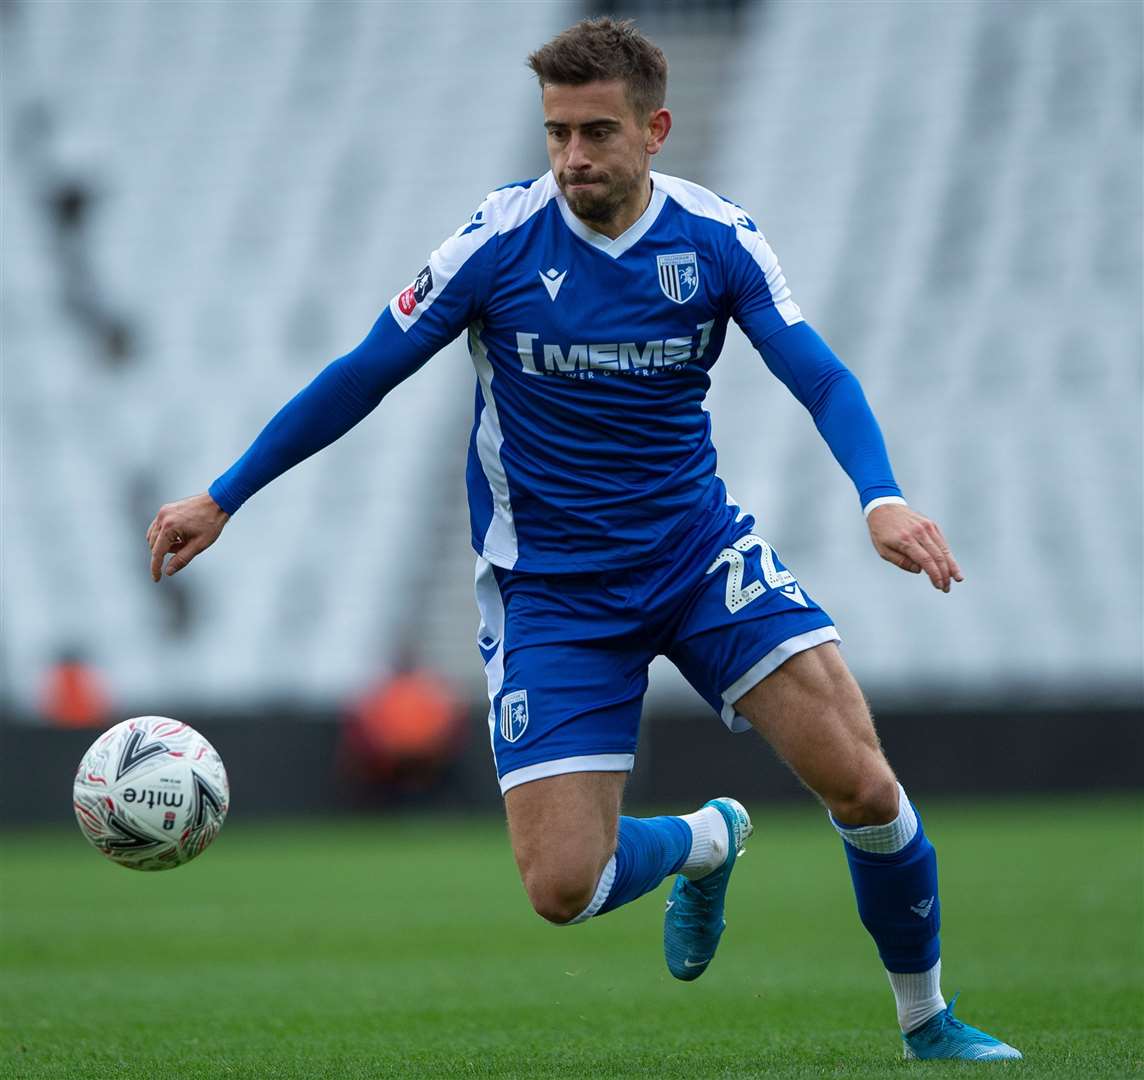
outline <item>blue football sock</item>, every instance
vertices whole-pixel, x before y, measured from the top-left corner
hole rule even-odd
[[[884,826],[849,827],[833,822],[843,839],[861,920],[873,938],[887,971],[900,973],[918,973],[932,970],[940,956],[940,907],[935,849],[925,835],[921,820],[901,789],[899,818]]]
[[[595,913],[602,914],[621,906],[656,888],[665,878],[679,871],[687,859],[692,846],[692,831],[688,824],[679,817],[665,816],[641,819],[622,816],[619,820],[618,844],[613,858],[614,872],[607,895]]]

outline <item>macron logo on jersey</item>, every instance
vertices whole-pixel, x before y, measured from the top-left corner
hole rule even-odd
[[[561,344],[540,343],[540,333],[516,333],[518,352],[524,371],[530,374],[550,373],[582,378],[591,376],[593,372],[610,373],[623,372],[640,375],[656,374],[663,370],[701,359],[707,347],[714,324],[714,320],[696,325],[697,333],[689,337],[678,337],[641,342],[591,343],[575,343],[567,345],[567,352]]]
[[[560,288],[567,274],[567,270],[559,273],[554,267],[546,271],[539,272],[539,276],[546,289],[551,300],[555,301]]]

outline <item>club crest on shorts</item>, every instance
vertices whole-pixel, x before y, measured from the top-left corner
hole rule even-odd
[[[526,690],[519,690],[502,696],[500,708],[500,733],[505,741],[512,743],[518,740],[527,728],[528,722],[528,699]]]
[[[698,266],[696,252],[691,252],[666,254],[657,256],[658,277],[661,290],[669,299],[680,304],[685,303],[694,296],[698,288]]]

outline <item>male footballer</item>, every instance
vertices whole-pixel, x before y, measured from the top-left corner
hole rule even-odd
[[[1018,1050],[956,1019],[941,993],[937,857],[914,807],[882,754],[863,695],[839,654],[837,630],[719,480],[703,399],[732,318],[812,419],[857,490],[875,549],[885,559],[947,592],[963,575],[937,525],[907,506],[893,475],[879,428],[855,378],[803,318],[771,249],[747,212],[695,183],[650,171],[670,129],[664,55],[629,23],[602,18],[573,25],[528,58],[540,84],[551,172],[494,191],[389,304],[359,347],[329,365],[274,417],[243,456],[204,493],[162,507],[148,530],[153,579],[179,571],[217,539],[229,516],[272,479],[341,436],[458,334],[465,332],[477,379],[467,477],[480,623],[478,642],[488,679],[490,738],[516,862],[533,908],[549,922],[568,926],[609,913],[676,875],[664,919],[664,959],[675,978],[692,981],[708,969],[720,941],[727,884],[752,827],[747,811],[731,797],[715,798],[693,814],[643,819],[620,815],[651,660],[665,654],[733,731],[757,729],[824,804],[842,841],[861,917],[889,974],[907,1058],[1019,1059]]]

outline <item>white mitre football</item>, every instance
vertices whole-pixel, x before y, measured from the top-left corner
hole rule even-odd
[[[201,853],[219,833],[229,807],[229,786],[222,760],[209,742],[189,725],[161,716],[142,716],[123,721],[101,735],[82,758],[74,781],[74,808],[82,832],[97,849],[119,865],[138,870],[162,870],[181,865]]]

